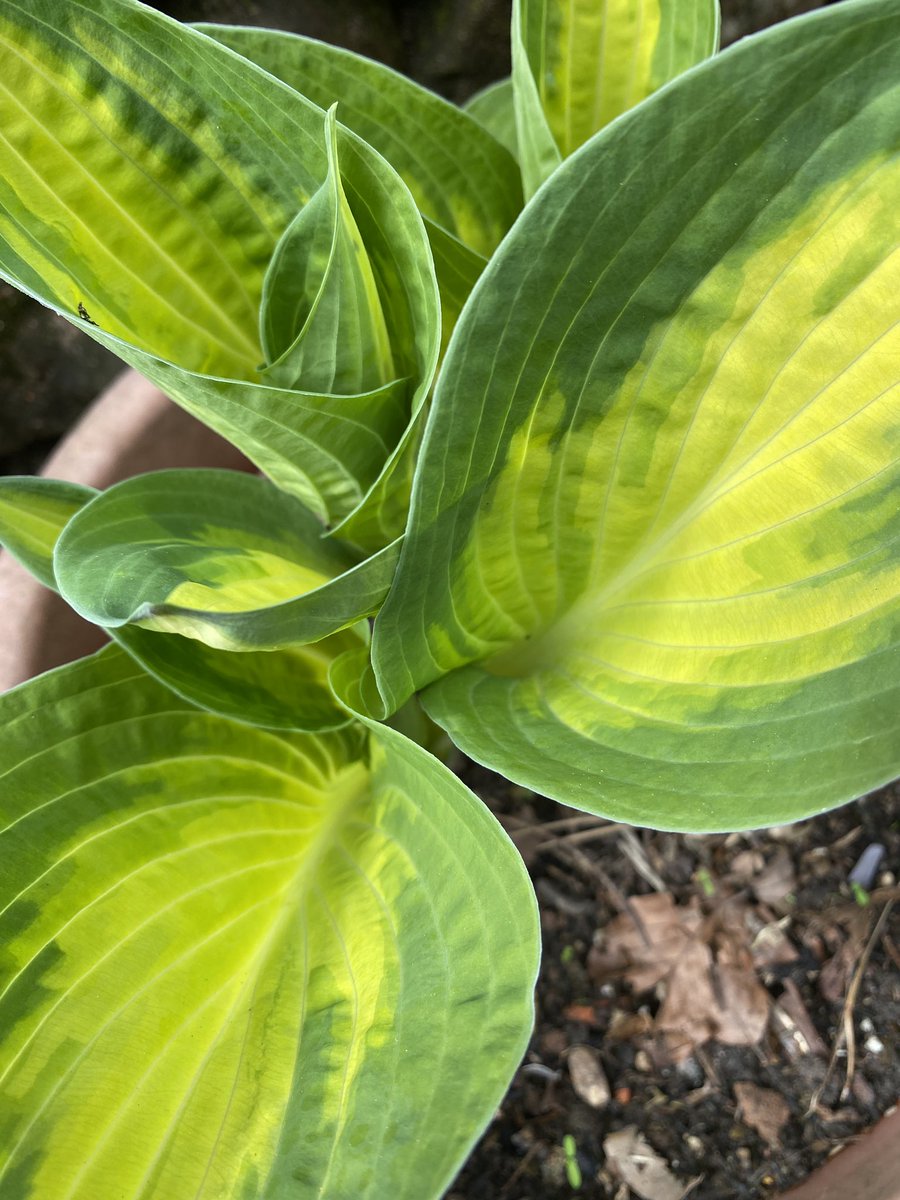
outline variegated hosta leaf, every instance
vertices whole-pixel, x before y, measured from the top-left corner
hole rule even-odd
[[[378,495],[394,493],[389,480],[383,480],[384,464],[419,431],[416,421],[410,419],[411,380],[400,379],[375,391],[355,396],[312,395],[275,387],[193,375],[172,364],[136,354],[121,344],[109,347],[134,364],[169,396],[177,396],[181,405],[198,415],[208,407],[215,412],[215,429],[243,450],[281,489],[296,497],[325,524],[357,510],[378,484]],[[409,487],[396,501],[399,512],[407,513]],[[388,533],[373,525],[375,545],[380,546]]]
[[[471,97],[464,105],[464,111],[492,134],[494,138],[506,147],[515,158],[518,154],[513,87],[511,78],[506,78],[489,85]]]
[[[426,224],[436,277],[439,285],[441,309],[441,355],[445,351],[460,314],[479,277],[487,264],[487,260],[436,224]]]
[[[283,387],[325,393],[358,394],[375,390],[396,380],[389,333],[372,266],[341,181],[335,110],[332,106],[326,117],[325,137],[328,154],[328,175],[318,191],[289,225],[274,252],[264,283],[260,318],[261,340],[266,360],[264,376]]]
[[[232,440],[282,487],[300,496],[326,520],[340,520],[356,507],[377,481],[430,388],[440,342],[437,289],[427,236],[409,192],[383,158],[346,130],[338,135],[344,189],[372,265],[390,334],[397,378],[410,381],[387,397],[333,397],[268,388],[260,382],[259,310],[264,273],[280,237],[328,174],[322,109],[214,40],[129,0],[61,1],[43,6],[0,0],[0,40],[5,82],[0,94],[0,275],[73,320],[168,392],[177,402]],[[383,531],[378,546],[392,539],[399,529]]]
[[[365,627],[334,633],[312,644],[283,647],[277,650],[234,653],[179,634],[151,631],[134,624],[108,630],[110,636],[156,679],[188,701],[218,715],[268,729],[314,732],[337,729],[349,723],[346,710],[336,701],[329,682],[332,664],[360,648]]]
[[[513,0],[511,29],[512,85],[517,144],[525,198],[529,200],[536,190],[560,165],[562,157],[543,108],[541,93],[529,52],[527,37],[526,14],[523,3]]]
[[[519,857],[484,806],[436,760],[389,729],[368,740],[361,726],[317,737],[267,733],[211,716],[181,702],[114,649],[34,681],[0,698],[0,1157],[0,1195],[23,1200],[346,1200],[432,1200],[441,1194],[501,1096],[529,1035],[538,939],[534,897]]]
[[[61,594],[83,617],[109,628],[136,623],[147,629],[179,633],[225,650],[267,650],[314,642],[377,611],[389,585],[398,549],[392,546],[359,564],[345,546],[323,538],[320,524],[296,501],[257,476],[218,470],[174,470],[144,474],[114,486],[91,501],[69,522],[55,546],[54,571]]]
[[[571,803],[632,822],[693,829],[737,828],[798,818],[874,787],[897,773],[900,607],[898,539],[900,304],[900,1],[858,0],[776,28],[699,67],[598,135],[550,180],[497,255],[456,332],[426,436],[411,521],[394,586],[376,624],[373,659],[389,709],[425,684],[424,705],[466,752],[514,779]]]
[[[349,721],[345,709],[336,704],[328,679],[333,661],[361,649],[366,627],[362,623],[349,630],[334,633],[310,645],[287,646],[273,651],[249,651],[236,654],[175,633],[152,632],[131,624],[106,629],[146,670],[186,699],[219,714],[269,728],[315,731],[340,727]],[[7,477],[0,480],[0,543],[45,585],[58,591],[53,566],[53,550],[66,523],[98,493],[93,489],[47,478]]]
[[[63,481],[24,476],[7,476],[0,478],[0,544],[9,552],[45,587],[56,588],[52,560],[53,549],[60,532],[70,518],[97,494],[95,489]]]
[[[714,52],[718,44],[719,12],[717,0],[563,0],[514,0],[514,59],[513,82],[520,142],[543,144],[545,154],[523,159],[527,193],[532,193],[552,169],[551,144],[564,159],[602,127]]]
[[[338,102],[338,119],[386,158],[409,188],[430,232],[435,225],[484,258],[489,257],[522,208],[522,196],[518,170],[512,156],[471,117],[443,99],[382,64],[346,50],[287,32],[210,24],[197,27],[259,65],[326,110]]]
[[[424,220],[440,291],[442,349],[446,346],[460,312],[490,255],[522,208],[522,191],[517,165],[500,145],[454,106],[380,63],[319,41],[279,31],[233,26],[197,25],[200,30],[236,50],[325,109],[337,102],[340,121],[383,155],[408,186]],[[407,512],[409,467],[416,451],[413,445],[389,482],[353,524],[356,537],[367,545],[386,520],[388,530],[401,528]]]

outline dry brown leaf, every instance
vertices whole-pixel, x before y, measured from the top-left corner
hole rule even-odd
[[[824,999],[833,1004],[842,1003],[854,967],[858,957],[858,950],[848,942],[823,965],[819,973],[818,988]]]
[[[762,871],[753,878],[752,885],[755,894],[762,903],[773,905],[777,904],[796,888],[796,878],[792,858],[786,847],[782,846]]]
[[[636,1040],[652,1033],[654,1026],[653,1017],[644,1008],[636,1013],[630,1013],[615,1009],[611,1017],[609,1026],[606,1032],[606,1038],[622,1041]]]
[[[799,957],[797,949],[786,935],[781,923],[777,921],[762,925],[753,938],[751,949],[755,967],[759,970],[763,970],[795,962]]]
[[[696,1184],[696,1179],[684,1184],[675,1177],[665,1162],[644,1139],[635,1126],[630,1126],[611,1134],[605,1140],[603,1146],[608,1168],[642,1200],[683,1200]]]
[[[738,1106],[739,1116],[743,1122],[758,1133],[772,1149],[779,1147],[781,1131],[790,1117],[790,1108],[783,1096],[773,1090],[759,1087],[751,1082],[735,1082],[733,1089]]]
[[[611,1089],[596,1052],[586,1046],[574,1046],[567,1057],[568,1068],[573,1087],[577,1095],[586,1103],[598,1110],[608,1104],[611,1097]]]
[[[776,1002],[773,1016],[780,1018],[775,1021],[776,1032],[787,1054],[792,1059],[811,1054],[825,1058],[828,1054],[828,1049],[819,1034],[810,1016],[798,987],[793,980],[785,979],[782,994]]]
[[[702,915],[696,905],[677,908],[668,892],[631,897],[630,904],[639,924],[627,913],[614,918],[604,930],[602,942],[591,949],[588,956],[588,968],[595,979],[602,980],[623,973],[636,991],[649,990],[669,973],[702,923]]]
[[[716,1007],[710,979],[713,962],[710,948],[696,939],[687,944],[679,960],[670,973],[667,983],[665,997],[657,1015],[656,1026],[666,1037],[666,1046],[674,1061],[679,1061],[689,1056],[693,1049],[715,1036],[710,1014]]]
[[[744,967],[715,964],[708,946],[694,940],[670,974],[666,996],[657,1017],[657,1027],[666,1034],[667,1045],[676,1062],[684,1058],[710,1038],[732,1045],[754,1045],[762,1038],[768,1021],[769,997],[753,972]]]
[[[732,1045],[754,1045],[762,1038],[767,1024],[770,1002],[769,994],[759,981],[753,970],[743,966],[718,966],[718,991],[715,1015],[716,1030],[713,1036],[719,1041]]]
[[[864,949],[871,925],[871,915],[867,910],[859,909],[860,916],[846,922],[846,937],[835,953],[823,966],[819,974],[818,984],[820,992],[825,999],[832,1003],[842,1003],[858,960]]]
[[[655,1028],[666,1035],[666,1048],[676,1062],[711,1038],[735,1045],[752,1045],[759,1041],[766,1028],[770,998],[754,973],[745,905],[727,904],[705,919],[696,902],[677,908],[670,895],[656,894],[631,898],[631,904],[641,927],[626,913],[612,920],[606,930],[603,942],[590,952],[589,967],[596,978],[622,972],[638,992],[658,985],[663,997]]]
[[[764,869],[765,863],[764,855],[756,848],[741,851],[734,855],[730,863],[729,875],[737,880],[748,881],[758,874]]]

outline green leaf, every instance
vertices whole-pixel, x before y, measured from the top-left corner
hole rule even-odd
[[[329,685],[333,694],[344,708],[361,721],[383,721],[402,710],[404,703],[392,709],[390,705],[386,705],[380,692],[371,659],[370,647],[355,646],[334,660],[329,671]]]
[[[26,476],[7,476],[0,479],[0,542],[44,587],[55,588],[52,558],[53,548],[59,533],[69,519],[97,494],[95,489],[67,482]]]
[[[535,903],[521,860],[483,804],[430,756],[388,729],[368,741],[361,726],[324,736],[274,735],[216,718],[181,703],[115,649],[43,677],[0,698],[0,946],[0,1194],[37,1200],[237,1200],[285,1197],[431,1200],[441,1194],[502,1095],[530,1033],[538,938]]]
[[[443,99],[387,67],[361,55],[311,39],[284,32],[210,24],[197,27],[242,54],[326,110],[337,102],[340,121],[383,155],[408,186],[429,230],[439,228],[487,259],[521,210],[522,198],[518,172],[512,156],[471,117]]]
[[[299,503],[260,478],[238,472],[211,470],[173,470],[145,474],[115,485],[87,504],[67,525],[55,547],[54,570],[61,594],[83,617],[111,629],[128,624],[189,636],[224,650],[278,649],[316,641],[377,611],[389,584],[399,547],[392,546],[359,564],[348,548],[322,537],[322,526]]]
[[[900,293],[900,174],[897,124],[900,11],[898,0],[858,0],[773,29],[704,64],[610,126],[562,166],[523,216],[480,282],[446,360],[424,444],[411,521],[394,586],[375,626],[373,660],[388,711],[425,686],[424,706],[466,752],[528,787],[624,821],[687,829],[741,828],[799,818],[879,786],[898,772],[898,475],[897,297]]]
[[[423,217],[440,292],[442,344],[445,348],[460,312],[489,257],[522,208],[522,192],[517,166],[505,149],[453,105],[379,63],[325,43],[280,31],[216,25],[198,25],[204,32],[234,49],[324,108],[337,104],[340,121],[386,158],[407,185]],[[390,518],[388,534],[399,532],[407,512],[406,471],[396,465],[355,525],[359,536],[368,543],[386,518],[384,509],[401,513]],[[392,497],[399,479],[400,505]]]
[[[330,635],[312,644],[286,647],[273,651],[230,652],[178,634],[150,631],[135,625],[108,630],[110,634],[146,671],[185,700],[218,715],[268,729],[310,732],[337,729],[349,723],[347,713],[336,701],[328,682],[333,663],[359,646],[363,627]]]
[[[441,306],[441,355],[445,351],[460,314],[477,281],[487,264],[487,260],[437,225],[429,225],[427,229],[436,276],[439,285]]]
[[[719,13],[717,0],[605,0],[601,5],[594,0],[514,0],[514,86],[521,142],[523,125],[532,138],[540,138],[545,144],[544,161],[535,161],[533,171],[543,165],[543,176],[535,174],[530,191],[549,174],[554,164],[549,153],[548,134],[564,159],[599,130],[674,78],[714,53],[718,45]]]
[[[132,625],[105,631],[155,677],[185,699],[222,715],[270,728],[313,731],[340,727],[349,721],[344,709],[337,705],[327,679],[334,660],[360,648],[360,632],[365,626],[329,635],[314,645],[292,646],[273,651],[232,653],[177,634],[153,632]],[[0,480],[0,544],[13,553],[46,586],[58,590],[53,569],[53,550],[68,520],[97,494],[94,489],[46,478],[8,477]]]
[[[267,361],[263,374],[281,387],[325,393],[357,394],[374,391],[396,379],[388,331],[371,263],[341,182],[335,108],[328,110],[325,130],[328,153],[328,175],[318,191],[287,228],[275,250],[264,281],[260,320],[262,345]]]
[[[6,70],[0,113],[5,139],[0,155],[0,275],[73,321],[164,389],[178,403],[234,442],[280,486],[302,498],[326,520],[339,521],[365,500],[418,414],[431,384],[440,344],[438,294],[427,236],[409,192],[383,158],[348,131],[338,131],[342,182],[377,283],[398,380],[376,395],[336,397],[265,387],[257,370],[262,354],[257,333],[264,274],[280,238],[329,173],[322,109],[213,39],[128,0],[101,0],[89,6],[70,0],[35,6],[0,0],[0,36]],[[378,541],[382,547],[402,530],[402,522]]]
[[[215,424],[216,430],[240,448],[279,487],[298,499],[324,523],[338,522],[361,506],[376,485],[384,489],[385,463],[397,457],[403,445],[418,428],[419,394],[415,398],[415,414],[411,417],[412,382],[404,378],[372,392],[354,396],[318,395],[191,374],[174,365],[133,352],[120,343],[110,347],[207,424]],[[378,528],[379,547],[389,535]],[[402,502],[404,516],[408,502],[408,491]]]
[[[517,158],[518,153],[515,112],[512,79],[506,78],[489,85],[472,96],[464,105],[464,111],[486,129]]]
[[[517,143],[525,198],[529,200],[542,183],[559,167],[562,158],[543,108],[540,92],[526,39],[527,32],[521,0],[513,0],[511,34],[512,84]]]
[[[298,101],[280,124],[290,126],[299,146],[288,177],[288,163],[271,152],[272,168],[265,184],[260,172],[262,139],[279,127],[272,111],[276,90],[210,42],[127,0],[99,0],[92,10],[72,0],[33,5],[4,0],[0,6],[0,40],[4,53],[5,77],[0,102],[5,133],[2,181],[2,258],[5,269],[74,317],[79,307],[108,334],[195,371],[252,379],[259,359],[257,321],[263,273],[283,227],[314,192],[326,172],[319,111]],[[260,106],[236,108],[230,101],[241,84]]]

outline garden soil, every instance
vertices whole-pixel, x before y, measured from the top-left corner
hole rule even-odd
[[[710,1200],[763,1200],[802,1180],[833,1152],[875,1123],[900,1098],[900,889],[900,789],[892,787],[826,815],[780,830],[697,837],[628,829],[580,814],[524,791],[470,763],[459,763],[462,777],[492,808],[524,855],[538,892],[544,944],[534,1036],[506,1097],[450,1192],[451,1200]],[[370,53],[457,101],[508,71],[508,4],[500,0],[304,0],[171,0],[156,6],[181,19],[250,23],[291,29]],[[0,474],[33,471],[93,396],[107,384],[120,365],[77,330],[0,284]],[[726,0],[723,15],[724,43],[815,6],[810,0]],[[873,873],[852,875],[862,856],[879,859]]]

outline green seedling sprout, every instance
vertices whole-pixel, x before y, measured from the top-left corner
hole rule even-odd
[[[572,1190],[580,1190],[583,1181],[580,1167],[577,1158],[577,1146],[575,1138],[570,1134],[566,1134],[563,1139],[563,1148],[565,1155],[565,1162],[567,1179]]]

